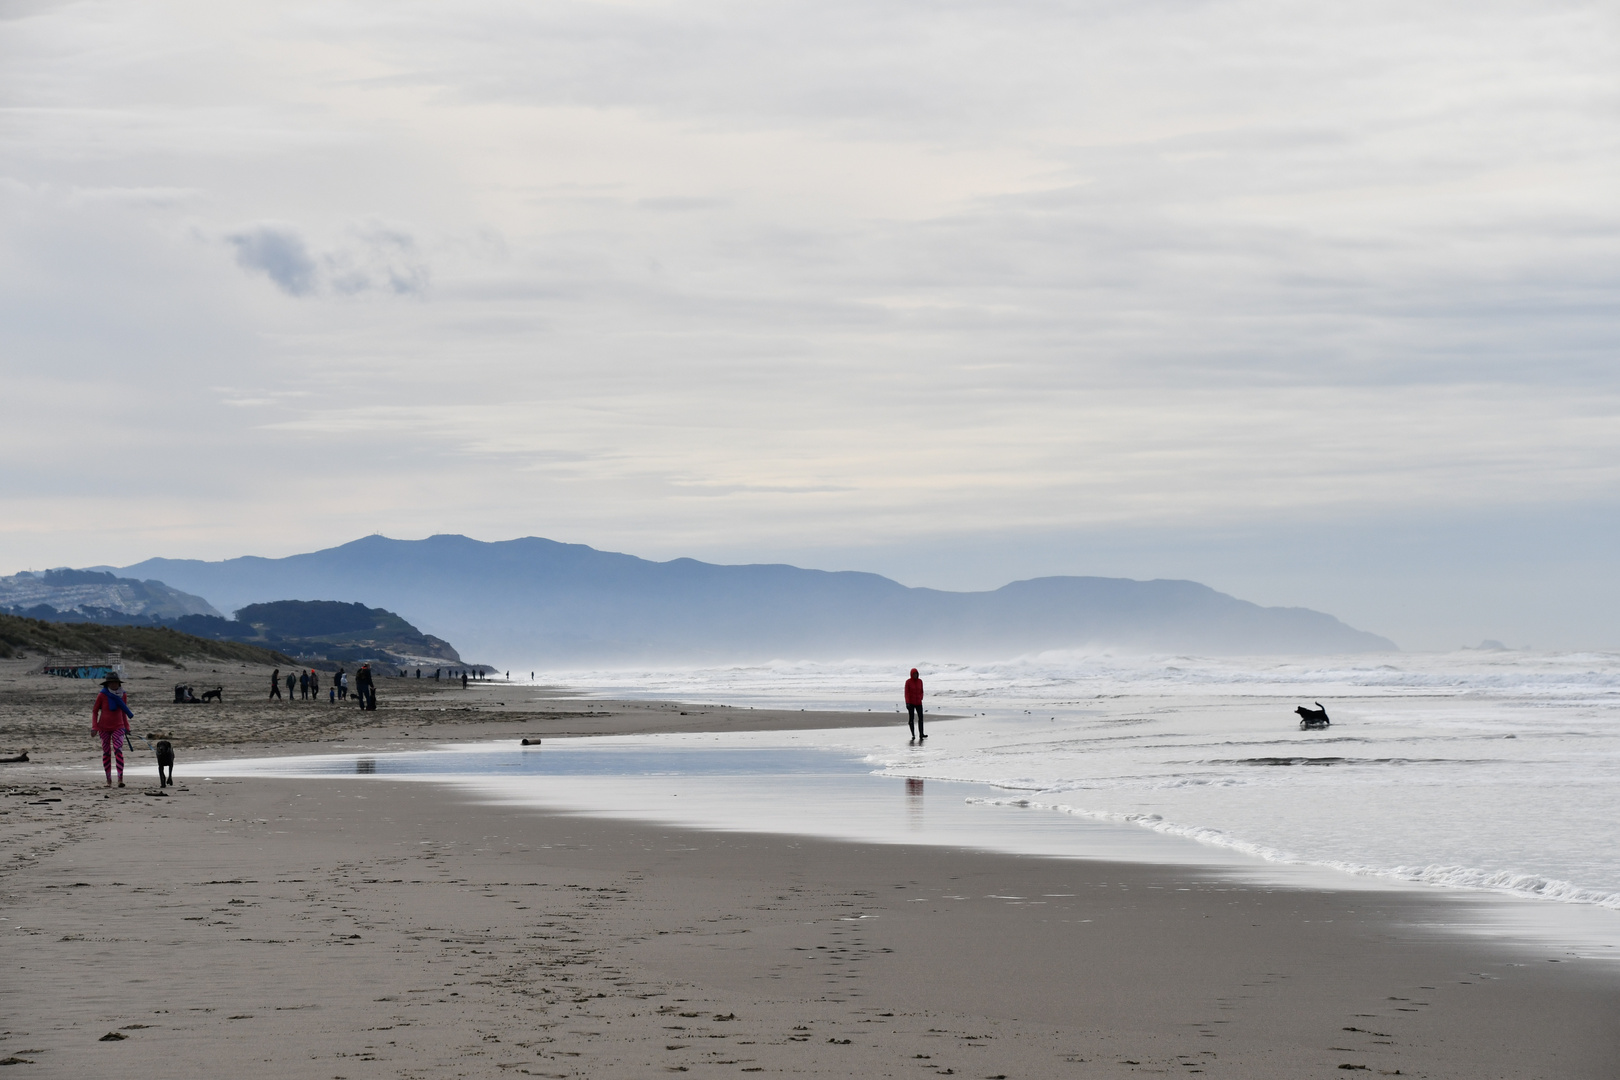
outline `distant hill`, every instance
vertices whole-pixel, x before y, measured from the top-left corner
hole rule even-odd
[[[50,621],[143,624],[191,615],[220,616],[220,612],[201,597],[187,594],[158,581],[116,577],[113,573],[62,568],[0,577],[0,612]]]
[[[356,598],[407,614],[413,622],[469,651],[518,667],[654,661],[705,662],[778,658],[990,658],[1051,649],[1103,646],[1144,651],[1218,654],[1339,653],[1395,650],[1394,643],[1311,609],[1261,607],[1190,581],[1055,577],[1016,582],[992,592],[960,593],[907,587],[875,574],[808,570],[784,565],[723,566],[682,559],[662,563],[534,537],[491,543],[442,534],[415,542],[373,536],[326,550],[278,559],[247,557],[218,561],[151,559],[120,571],[168,582],[228,609],[281,598]]]
[[[187,657],[263,664],[267,666],[292,665],[293,659],[277,651],[238,642],[207,640],[163,627],[112,625],[82,622],[60,623],[0,614],[0,659],[31,654],[43,659],[54,656],[83,655],[102,657],[118,652],[126,659],[169,665]]]
[[[424,634],[396,613],[355,603],[292,600],[253,604],[241,608],[230,621],[216,616],[192,615],[174,620],[167,625],[199,637],[256,644],[307,659],[349,662],[376,660],[397,665],[424,663],[461,663],[459,654],[447,641]]]

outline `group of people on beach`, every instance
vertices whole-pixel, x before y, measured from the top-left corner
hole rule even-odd
[[[302,670],[296,675],[290,672],[285,676],[286,700],[291,701],[295,688],[299,693],[301,700],[319,700],[320,684],[318,672],[314,669]],[[363,663],[355,674],[355,697],[362,710],[374,711],[376,707],[375,685],[369,663]],[[334,674],[328,692],[329,704],[345,701],[350,697],[349,676],[340,666]],[[279,667],[272,672],[267,700],[281,700],[283,680]]]

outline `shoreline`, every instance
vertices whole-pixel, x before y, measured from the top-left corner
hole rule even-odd
[[[703,830],[490,804],[440,784],[188,778],[156,799],[149,753],[131,759],[130,787],[108,791],[58,767],[89,762],[88,742],[74,737],[79,697],[45,685],[46,708],[0,695],[7,739],[17,710],[35,709],[34,733],[60,728],[37,762],[0,771],[0,892],[16,975],[0,988],[8,1023],[0,1056],[34,1063],[28,1075],[75,1076],[106,1067],[151,1076],[279,1075],[296,1077],[715,1074],[1092,1077],[1179,1073],[1271,1078],[1369,1073],[1448,1077],[1608,1076],[1620,1045],[1620,980],[1612,965],[1500,938],[1453,934],[1466,895],[1277,887],[1211,869]],[[373,741],[378,751],[470,738],[513,737],[513,726],[541,722],[567,733],[713,729],[717,717],[670,702],[547,708],[503,718],[488,701],[438,715],[444,690],[409,709],[348,710],[295,741],[259,742],[286,729],[254,707],[213,716],[241,722],[207,747],[210,758],[329,751],[331,741]],[[732,729],[830,727],[827,714],[727,709],[719,719]],[[841,714],[847,726],[870,726],[872,714]],[[198,706],[138,711],[192,717]]]
[[[0,1054],[35,1062],[38,1075],[76,1075],[113,1065],[137,1075],[214,1076],[243,1071],[298,1077],[459,1075],[642,1076],[667,1070],[726,1075],[745,1070],[816,1075],[1107,1076],[1193,1071],[1236,1077],[1337,1076],[1342,1067],[1417,1076],[1609,1076],[1620,1043],[1614,1019],[1620,985],[1612,965],[1447,932],[1458,897],[1265,887],[1199,868],[1033,858],[962,849],[852,843],[793,836],[711,832],[487,805],[440,785],[306,780],[189,780],[160,801],[132,787],[75,801],[72,812],[29,804],[31,834],[0,875],[16,977],[0,994],[9,1023]]]
[[[352,703],[317,701],[265,701],[268,673],[256,667],[208,662],[186,669],[126,662],[125,688],[135,711],[133,750],[150,758],[141,736],[169,737],[182,758],[256,756],[297,752],[344,740],[389,742],[414,739],[562,738],[594,735],[806,730],[880,725],[887,714],[741,707],[668,701],[596,699],[569,688],[488,681],[467,687],[408,678],[379,678],[376,712],[362,712]],[[38,660],[0,660],[0,757],[28,750],[32,765],[99,764],[99,746],[89,738],[89,714],[98,683],[30,674]],[[198,687],[223,686],[225,704],[173,705],[172,685],[183,682]],[[936,720],[945,724],[956,717],[941,713]]]

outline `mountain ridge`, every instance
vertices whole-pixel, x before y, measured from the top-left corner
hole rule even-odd
[[[51,621],[132,622],[156,622],[189,615],[221,616],[219,612],[200,597],[184,593],[160,581],[120,578],[106,571],[58,568],[37,572],[27,571],[0,578],[0,613]]]
[[[1052,649],[1101,646],[1160,652],[1303,653],[1394,651],[1394,643],[1311,609],[1262,607],[1190,581],[1063,576],[1023,580],[984,593],[910,588],[880,575],[857,571],[824,571],[779,564],[722,565],[684,558],[660,562],[534,536],[486,543],[452,533],[397,541],[377,534],[328,549],[276,559],[254,556],[219,561],[151,559],[121,569],[195,594],[228,611],[271,599],[348,600],[398,611],[426,632],[457,642],[459,650],[526,666],[655,660],[687,662],[941,655],[988,658]]]

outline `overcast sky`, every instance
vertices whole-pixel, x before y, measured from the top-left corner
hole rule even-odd
[[[368,535],[543,536],[640,554],[879,570],[909,584],[980,588],[1046,572],[1193,578],[1259,602],[1318,607],[1414,648],[1452,647],[1488,636],[1546,647],[1620,646],[1620,8],[1612,3],[1028,2],[281,3],[0,0],[0,454],[0,571],[178,557],[291,554]]]

